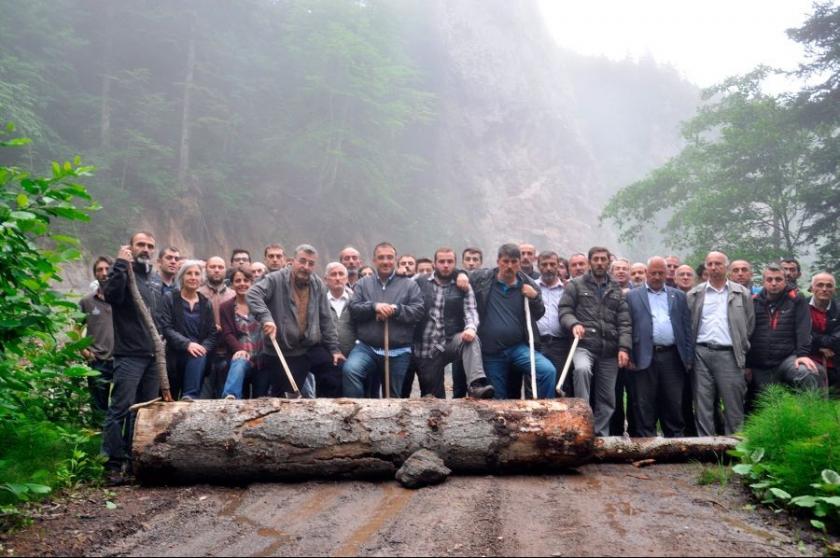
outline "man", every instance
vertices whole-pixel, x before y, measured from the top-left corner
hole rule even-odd
[[[790,286],[794,288],[798,292],[799,286],[798,281],[801,276],[801,267],[799,262],[795,258],[789,257],[780,259],[781,268],[782,268],[784,272],[786,280]]]
[[[250,254],[247,250],[239,248],[232,249],[230,260],[230,265],[226,272],[225,283],[226,285],[230,286],[231,275],[237,270],[241,270],[246,268],[250,268],[251,264],[251,259]]]
[[[265,247],[264,252],[264,262],[269,273],[281,270],[286,267],[285,251],[282,245],[276,243],[272,243]]]
[[[355,288],[355,284],[359,278],[358,273],[359,269],[363,266],[360,256],[360,252],[351,246],[347,246],[339,252],[339,262],[346,267],[348,278],[348,286],[351,290]]]
[[[417,262],[415,257],[409,254],[405,254],[399,257],[397,271],[397,275],[413,278],[416,273]]]
[[[250,267],[253,278],[254,283],[263,277],[267,272],[267,268],[265,264],[261,262],[253,262]]]
[[[666,285],[670,287],[675,288],[676,287],[675,276],[676,270],[681,264],[680,258],[674,255],[670,255],[665,258],[667,269]]]
[[[649,260],[647,266],[647,279],[645,287],[633,290],[626,296],[633,326],[633,347],[632,360],[636,368],[628,372],[629,388],[632,403],[628,407],[633,420],[629,432],[631,437],[655,437],[657,421],[661,424],[664,437],[681,437],[685,435],[685,425],[682,405],[684,388],[688,370],[692,369],[694,349],[691,338],[691,317],[685,293],[678,289],[666,286],[667,266],[665,258],[655,257]]]
[[[629,312],[625,298],[617,283],[610,278],[607,272],[610,255],[609,249],[597,246],[590,249],[588,256],[589,271],[567,283],[560,304],[560,320],[564,329],[581,340],[573,358],[574,368],[574,395],[589,402],[593,378],[595,382],[595,391],[591,398],[595,417],[595,435],[606,437],[609,433],[610,422],[616,407],[615,386],[619,368],[625,368],[629,365],[632,346],[632,332]]]
[[[798,389],[816,390],[825,385],[816,363],[809,357],[811,350],[811,315],[807,301],[796,294],[795,290],[787,284],[784,272],[778,264],[768,264],[763,271],[763,288],[759,294],[753,296],[755,312],[755,327],[750,339],[750,349],[747,355],[747,367],[751,369],[752,384],[757,396],[769,385],[783,383]]]
[[[538,330],[536,322],[544,315],[545,311],[538,285],[531,278],[521,271],[519,247],[515,244],[504,244],[499,248],[497,256],[497,267],[493,269],[483,269],[472,272],[470,280],[476,296],[480,322],[478,332],[486,374],[494,388],[496,399],[508,399],[509,379],[513,373],[530,378],[530,352],[524,303],[528,302],[531,315],[531,328],[536,336]],[[555,366],[539,352],[535,352],[537,395],[541,398],[554,398]]]
[[[812,297],[809,304],[812,326],[811,358],[825,367],[827,371],[829,390],[833,397],[840,395],[840,375],[836,366],[836,359],[840,351],[840,309],[834,299],[836,284],[834,276],[829,273],[818,273],[812,278],[811,285]]]
[[[414,280],[396,274],[396,249],[390,243],[382,242],[375,247],[373,257],[377,273],[358,281],[350,302],[350,310],[356,329],[358,341],[347,360],[343,372],[343,396],[359,398],[366,397],[365,382],[371,377],[384,378],[385,348],[385,324],[387,319],[389,335],[389,351],[390,375],[388,396],[400,397],[406,370],[410,362],[414,328],[424,315],[423,301],[419,286]]]
[[[637,288],[645,286],[647,268],[646,264],[639,262],[631,264],[630,271],[630,280],[631,288]]]
[[[761,289],[756,288],[753,283],[753,271],[752,266],[747,260],[734,260],[729,267],[729,280],[730,280],[743,286],[753,294],[758,294]]]
[[[630,263],[627,258],[619,257],[611,262],[609,272],[613,279],[617,282],[623,293],[627,293],[631,287],[630,284]]]
[[[581,253],[576,253],[569,257],[569,265],[571,277],[572,279],[583,276],[589,269],[589,263],[585,254]]]
[[[356,339],[355,331],[348,307],[352,292],[347,286],[347,271],[345,266],[339,262],[331,262],[326,266],[324,278],[324,282],[329,290],[327,297],[337,332],[339,347],[342,354],[347,357],[355,345]]]
[[[96,292],[92,293],[81,299],[80,308],[85,315],[84,325],[87,331],[87,335],[91,340],[91,344],[82,351],[82,355],[90,367],[99,372],[101,376],[88,378],[88,384],[91,395],[91,403],[93,410],[103,414],[107,411],[111,385],[113,378],[113,364],[114,334],[112,314],[112,307],[105,299],[102,287],[106,282],[113,260],[106,256],[101,256],[93,263],[93,272],[99,287]]]
[[[114,384],[103,430],[102,451],[107,457],[106,468],[110,471],[109,482],[116,484],[123,481],[122,474],[127,471],[130,459],[130,443],[133,427],[133,417],[129,417],[129,408],[135,403],[148,401],[158,397],[160,392],[159,377],[155,364],[155,346],[152,336],[159,333],[148,331],[132,296],[129,281],[129,266],[131,266],[138,291],[142,300],[152,317],[157,316],[162,301],[160,276],[153,272],[152,259],[155,249],[155,240],[152,234],[147,232],[138,232],[132,236],[128,245],[122,247],[103,287],[105,301],[111,304],[114,327]],[[171,395],[166,391],[163,396],[171,402]]]
[[[462,260],[464,269],[469,272],[482,268],[483,263],[483,252],[479,248],[473,247],[467,247],[462,253]]]
[[[749,339],[755,327],[755,315],[751,294],[742,286],[726,279],[726,272],[729,262],[725,254],[714,250],[706,256],[704,268],[709,278],[707,282],[700,283],[688,293],[687,298],[692,317],[692,338],[695,348],[693,387],[695,419],[698,436],[714,436],[716,432],[714,418],[718,400],[722,400],[724,408],[724,434],[730,435],[740,430],[744,417],[744,404],[747,387],[745,376],[746,355],[749,348]]]
[[[217,330],[221,332],[220,311],[221,305],[236,296],[234,290],[226,285],[225,281],[226,275],[226,264],[223,258],[218,256],[214,256],[207,259],[206,264],[206,283],[197,290],[211,302]],[[228,363],[226,345],[220,342],[212,355],[208,355],[206,377],[201,389],[201,398],[208,399],[220,398],[226,380]]]
[[[434,271],[434,262],[427,258],[418,258],[417,263],[416,272],[417,276],[430,276]]]
[[[689,292],[695,285],[695,273],[693,268],[689,265],[680,265],[675,272],[675,280],[677,288],[685,293]]]
[[[562,371],[570,346],[570,338],[561,330],[559,315],[559,305],[564,289],[563,282],[560,276],[560,258],[558,254],[552,251],[544,251],[539,254],[537,261],[540,272],[540,277],[537,281],[545,309],[545,313],[537,322],[540,339],[540,352],[551,361],[557,371]],[[530,385],[526,381],[526,394],[530,394]],[[564,392],[569,393],[572,389],[566,390],[564,385]],[[568,384],[573,383],[567,380]]]
[[[162,286],[162,294],[169,292],[180,290],[180,285],[177,284],[176,275],[180,267],[181,258],[179,249],[173,246],[169,246],[160,253],[158,260],[158,271]]]
[[[534,267],[534,263],[537,255],[535,245],[527,243],[521,243],[519,247],[521,259],[520,263],[522,271],[531,278],[535,280],[539,278],[540,274]]]
[[[328,289],[314,271],[317,265],[317,250],[310,245],[302,244],[296,248],[290,266],[269,274],[249,290],[246,297],[251,312],[260,323],[264,333],[269,339],[263,346],[263,368],[270,378],[270,395],[279,396],[292,391],[292,387],[271,339],[275,337],[296,384],[300,389],[310,372],[315,376],[317,397],[339,397],[341,382],[340,365],[346,360],[340,349],[339,340],[328,297]]]
[[[444,367],[457,360],[462,362],[466,372],[469,396],[478,399],[488,399],[494,396],[494,388],[488,383],[483,367],[480,342],[477,338],[478,316],[474,292],[470,288],[465,292],[458,288],[455,283],[456,257],[454,250],[442,246],[435,253],[435,270],[431,275],[418,277],[417,282],[423,298],[425,317],[417,326],[415,337],[415,352],[417,360],[421,396],[433,395],[438,398],[445,398],[444,383]]]

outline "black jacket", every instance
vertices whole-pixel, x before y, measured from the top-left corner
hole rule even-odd
[[[822,348],[828,348],[840,356],[840,308],[836,300],[833,300],[827,312],[827,327],[825,333],[817,333],[812,329],[811,335],[812,339],[810,354],[817,355]]]
[[[219,333],[216,327],[212,304],[203,294],[197,292],[199,299],[198,303],[200,320],[199,334],[198,339],[192,340],[186,334],[184,322],[185,302],[179,292],[168,292],[164,297],[160,321],[162,333],[166,340],[167,362],[172,357],[185,354],[187,348],[191,342],[200,343],[210,354],[215,349],[219,342]]]
[[[464,306],[465,293],[455,285],[456,272],[453,276],[453,280],[443,286],[444,290],[444,300],[443,315],[445,338],[450,339],[465,329]],[[434,273],[430,276],[422,276],[415,280],[420,288],[424,305],[424,319],[419,322],[416,328],[415,338],[418,342],[422,340],[422,336],[429,318],[430,312],[435,302]]]
[[[488,306],[489,297],[492,289],[497,280],[498,268],[491,269],[480,269],[470,272],[470,281],[474,291],[479,318],[479,323],[485,319]],[[531,316],[531,324],[534,335],[535,348],[538,349],[540,345],[539,329],[536,322],[545,315],[545,307],[543,302],[539,285],[528,275],[520,271],[517,275],[518,279],[536,290],[537,296],[529,301]]]
[[[380,303],[396,304],[397,308],[396,314],[389,320],[389,345],[391,349],[407,347],[412,344],[416,324],[422,320],[425,314],[420,288],[414,280],[407,277],[395,275],[389,279],[384,289],[375,273],[358,281],[353,292],[349,308],[356,330],[358,340],[374,348],[384,348],[384,322],[376,320],[375,304]]]
[[[103,290],[105,300],[112,305],[114,328],[114,356],[154,357],[154,344],[134,303],[129,290],[128,263],[125,259],[117,259],[111,268]],[[133,268],[139,292],[156,322],[159,315],[161,304],[161,281],[156,272],[146,270],[145,266],[135,262]]]
[[[807,300],[788,286],[775,304],[771,304],[765,289],[753,297],[755,312],[755,328],[750,340],[750,350],[747,356],[747,367],[763,368],[775,368],[793,353],[798,357],[810,356],[811,347],[811,318]]]
[[[632,323],[628,305],[620,287],[613,279],[608,276],[603,298],[599,299],[597,295],[597,285],[591,273],[587,271],[584,275],[567,282],[559,307],[560,321],[563,329],[569,333],[578,324],[584,325],[586,332],[579,345],[599,357],[615,357],[620,349],[632,355]]]

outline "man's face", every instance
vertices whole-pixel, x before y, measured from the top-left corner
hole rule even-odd
[[[299,251],[292,262],[292,273],[295,279],[299,283],[308,283],[313,272],[317,264],[317,256],[303,251]]]
[[[165,249],[159,258],[159,266],[161,273],[170,276],[174,275],[178,270],[180,266],[180,252],[167,249]]]
[[[394,272],[396,263],[396,253],[394,249],[387,246],[384,246],[377,249],[374,255],[375,265],[380,276],[385,277],[389,276]]]
[[[238,253],[234,254],[231,260],[231,264],[232,268],[237,269],[243,269],[251,263],[250,257],[247,253],[243,252]]]
[[[251,265],[251,270],[254,283],[258,280],[263,276],[264,276],[267,271],[266,266],[260,262],[256,262]]]
[[[339,261],[345,266],[347,270],[357,270],[360,266],[361,262],[359,252],[351,248],[347,248],[340,253],[339,257]]]
[[[676,256],[670,256],[665,259],[666,265],[666,272],[667,280],[674,281],[675,277],[676,270],[679,266],[681,262]]]
[[[110,270],[110,266],[107,261],[102,260],[97,263],[95,267],[94,274],[96,279],[100,285],[104,285]]]
[[[812,282],[812,293],[815,299],[823,304],[828,304],[834,297],[836,290],[835,278],[831,275],[826,273],[822,273],[815,276]]]
[[[265,252],[265,263],[269,271],[276,271],[285,267],[286,263],[284,252],[282,249],[271,248]]]
[[[675,281],[678,287],[683,290],[689,290],[694,286],[695,274],[691,266],[683,265],[677,268],[675,276]]]
[[[499,279],[507,283],[511,284],[516,281],[516,275],[521,269],[521,263],[519,258],[512,258],[508,256],[502,256],[497,259],[497,265],[499,269]]]
[[[620,260],[616,260],[611,266],[612,274],[614,278],[621,286],[625,286],[629,283],[630,275],[629,271],[630,271],[628,263],[624,261]]]
[[[413,257],[409,256],[404,256],[399,259],[397,274],[402,276],[413,277],[416,272],[416,261]]]
[[[609,252],[594,252],[589,262],[589,265],[593,275],[594,276],[600,278],[605,276],[610,263]]]
[[[536,255],[536,249],[534,245],[528,244],[522,244],[519,246],[520,254],[520,264],[523,269],[529,270],[533,270],[533,263],[535,259]]]
[[[219,257],[212,257],[207,260],[206,269],[208,282],[212,284],[219,284],[224,280],[226,272],[226,265],[224,260]]]
[[[434,270],[434,265],[430,262],[424,261],[417,264],[417,275],[430,275]]]
[[[463,257],[463,264],[465,269],[469,271],[475,270],[480,268],[482,264],[482,259],[481,255],[477,252],[466,252]]]
[[[436,273],[438,278],[442,280],[447,280],[451,278],[455,268],[456,260],[454,252],[438,252],[435,257],[434,270]]]
[[[585,256],[581,254],[580,255],[576,255],[569,259],[569,263],[571,270],[571,278],[582,276],[588,271],[589,265]]]
[[[729,274],[730,280],[750,288],[752,287],[752,268],[750,264],[743,260],[737,260],[730,263]]]
[[[245,275],[241,273],[234,273],[232,280],[231,285],[236,293],[239,295],[244,295],[248,291],[252,284],[251,280],[247,279]]]
[[[335,291],[344,290],[348,281],[348,277],[346,268],[340,267],[333,267],[326,276],[325,279],[327,286],[331,291]]]
[[[649,287],[656,291],[660,290],[664,287],[667,274],[667,265],[666,261],[660,258],[654,258],[647,267],[646,279]]]
[[[710,281],[715,282],[721,282],[725,280],[726,272],[726,259],[725,255],[719,252],[713,252],[708,254],[705,260],[705,270]]]
[[[539,270],[542,281],[548,285],[553,285],[556,281],[558,277],[560,263],[558,258],[551,256],[547,257],[544,257],[538,261]]]
[[[132,256],[137,263],[146,264],[151,263],[153,254],[155,250],[155,239],[143,233],[135,234],[131,247]]]
[[[646,265],[638,263],[632,265],[629,272],[631,281],[635,285],[639,285],[643,284],[646,280],[646,271],[647,273]]]
[[[782,262],[781,265],[785,277],[788,282],[795,283],[800,276],[800,272],[797,269],[796,262]]]
[[[770,296],[778,296],[786,289],[786,281],[784,272],[781,271],[765,270],[763,274],[763,287]]]

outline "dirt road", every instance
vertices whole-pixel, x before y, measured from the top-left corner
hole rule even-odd
[[[311,482],[296,484],[256,484],[243,488],[200,487],[176,488],[123,487],[111,493],[97,490],[46,512],[48,517],[1,544],[6,554],[61,554],[197,556],[208,555],[277,556],[302,555],[489,555],[821,555],[820,546],[798,542],[800,535],[811,538],[807,528],[798,533],[801,523],[743,509],[749,502],[741,486],[697,486],[698,465],[659,465],[644,469],[621,465],[589,465],[567,475],[532,477],[453,477],[440,486],[410,492],[394,482]],[[118,504],[115,510],[105,508],[106,498]]]

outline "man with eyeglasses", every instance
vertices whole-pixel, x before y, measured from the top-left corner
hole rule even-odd
[[[238,270],[243,270],[251,265],[251,260],[250,253],[246,250],[241,248],[237,248],[232,251],[230,261],[230,265],[226,273],[225,284],[229,286],[231,285],[231,278],[234,272]]]
[[[752,386],[757,396],[769,385],[783,383],[798,389],[818,389],[824,386],[823,375],[814,361],[810,358],[811,346],[811,317],[807,300],[797,295],[796,291],[786,280],[784,271],[779,264],[768,264],[763,272],[763,287],[760,293],[754,297],[756,327],[751,337],[751,347],[747,357],[747,367],[752,370]]]
[[[826,368],[829,388],[833,396],[837,396],[840,389],[840,375],[836,366],[837,355],[840,354],[840,309],[834,299],[836,288],[836,281],[832,274],[826,272],[815,274],[811,281],[811,289],[812,295],[809,306],[812,326],[811,333],[811,359]]]
[[[163,295],[171,291],[179,291],[180,287],[176,279],[176,275],[180,267],[181,258],[179,248],[170,245],[160,252],[158,259],[158,271],[161,281],[161,290]]]

